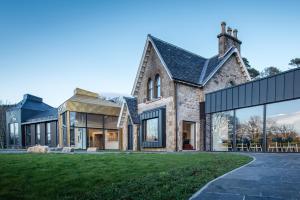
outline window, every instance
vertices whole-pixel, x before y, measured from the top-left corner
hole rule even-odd
[[[254,107],[253,107],[241,109],[236,110],[236,147],[237,151],[263,151],[263,139],[264,141],[263,132],[263,106],[256,106]]]
[[[74,112],[70,112],[70,126],[85,127],[86,127],[86,114],[84,113]]]
[[[233,149],[233,132],[234,120],[233,111],[229,111],[225,112],[215,113],[212,116],[212,134],[213,140],[212,147],[214,151],[232,151]]]
[[[103,128],[103,115],[93,114],[87,114],[87,127],[96,128]]]
[[[51,123],[47,123],[46,126],[47,140],[47,144],[50,145],[51,145]]]
[[[107,139],[107,141],[111,142],[112,141],[118,141],[118,132],[116,131],[107,131],[106,135]]]
[[[112,116],[105,116],[105,123],[104,125],[106,129],[117,129],[118,117]]]
[[[18,123],[11,123],[9,126],[9,141],[11,145],[18,145],[19,143],[19,134],[18,127],[19,129]]]
[[[40,144],[41,142],[41,135],[40,128],[40,124],[36,124],[36,144]]]
[[[295,100],[291,101],[276,103],[267,105],[266,114],[266,126],[267,142],[267,146],[266,150],[270,152],[300,152],[300,100]]]
[[[31,144],[31,129],[30,125],[26,125],[25,130],[26,134],[25,138],[26,136],[26,146],[30,146]]]
[[[144,126],[145,130],[145,141],[152,142],[158,141],[158,118],[151,118],[153,119],[149,119],[145,120]]]
[[[161,83],[160,76],[157,74],[155,78],[155,98],[159,98],[161,95]]]
[[[152,100],[153,98],[153,81],[150,79],[149,78],[147,85],[147,98],[148,100]]]

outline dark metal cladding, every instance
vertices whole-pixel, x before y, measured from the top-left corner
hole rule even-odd
[[[235,86],[227,88],[206,94],[206,107],[205,112],[208,113],[220,112],[228,110],[237,109],[245,107],[255,106],[260,105],[299,98],[300,98],[300,69],[296,68],[296,69],[289,70],[276,75],[256,80]]]

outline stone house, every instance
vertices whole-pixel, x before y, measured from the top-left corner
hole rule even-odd
[[[205,58],[194,53],[188,51],[150,35],[147,36],[146,42],[141,60],[133,87],[131,97],[124,98],[124,102],[119,116],[118,125],[122,139],[121,150],[162,151],[205,150],[205,94],[217,90],[230,86],[240,84],[248,81],[251,79],[241,57],[240,50],[241,42],[237,37],[237,29],[226,28],[225,22],[221,22],[221,33],[217,36],[218,40],[218,54],[210,58]]]

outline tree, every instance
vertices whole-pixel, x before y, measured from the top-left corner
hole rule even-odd
[[[247,58],[244,57],[242,58],[245,65],[251,78],[253,79],[257,78],[260,74],[259,71],[254,68],[252,68]]]
[[[275,75],[281,72],[281,70],[279,68],[272,66],[265,68],[264,69],[260,74],[260,76],[261,78],[269,76]]]
[[[298,67],[300,67],[300,58],[295,58],[291,60],[289,64],[290,65]]]

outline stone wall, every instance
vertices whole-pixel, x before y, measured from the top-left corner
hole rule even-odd
[[[154,49],[152,47],[149,56],[148,61],[145,68],[144,74],[141,81],[141,85],[138,92],[137,100],[138,104],[147,102],[147,84],[150,77],[154,82],[156,74],[159,74],[161,79],[161,97],[166,98],[174,95],[174,85],[167,72]]]
[[[236,57],[237,56],[233,55],[232,56],[220,69],[206,84],[203,89],[200,97],[201,101],[205,101],[205,94],[211,92],[228,87],[229,85],[230,87],[230,82],[232,82],[236,85],[249,81],[248,77],[243,73],[241,66],[238,62]],[[210,152],[211,140],[211,133],[210,126],[211,120],[210,115],[206,115],[206,120],[205,124],[206,128],[205,133],[206,146],[205,150]],[[204,133],[203,131],[203,135],[204,137]]]
[[[174,98],[172,97],[166,97],[168,98],[163,98],[152,102],[150,103],[143,103],[138,105],[138,110],[139,114],[140,114],[145,111],[165,106],[166,108],[166,148],[161,148],[151,149],[151,150],[163,151],[164,150],[171,151],[175,151],[176,149],[175,128],[176,130],[175,123],[175,117]],[[146,149],[144,150],[150,150],[150,149]]]
[[[146,65],[140,88],[138,94],[137,98],[138,104],[138,112],[139,114],[145,111],[150,110],[161,107],[166,107],[166,148],[145,149],[145,150],[166,151],[175,151],[175,120],[174,97],[174,84],[160,60],[157,54],[153,48],[151,48],[148,61]],[[147,84],[150,77],[154,81],[157,74],[159,74],[161,79],[161,97],[155,100],[147,101]],[[135,138],[136,133],[133,137]]]
[[[241,66],[240,66],[235,55],[232,55],[220,69],[215,74],[206,84],[203,89],[203,94],[201,97],[201,101],[205,101],[205,94],[214,91],[221,89],[222,89],[229,86],[230,82],[232,82],[236,85],[249,81],[247,77],[243,74]]]
[[[200,151],[200,144],[204,142],[200,140],[200,106],[199,101],[200,103],[201,90],[200,88],[188,86],[186,85],[177,83],[177,110],[178,110],[177,114],[178,136],[178,150],[182,150],[183,142],[183,123],[184,121],[195,122],[196,130],[196,145],[195,149]]]

